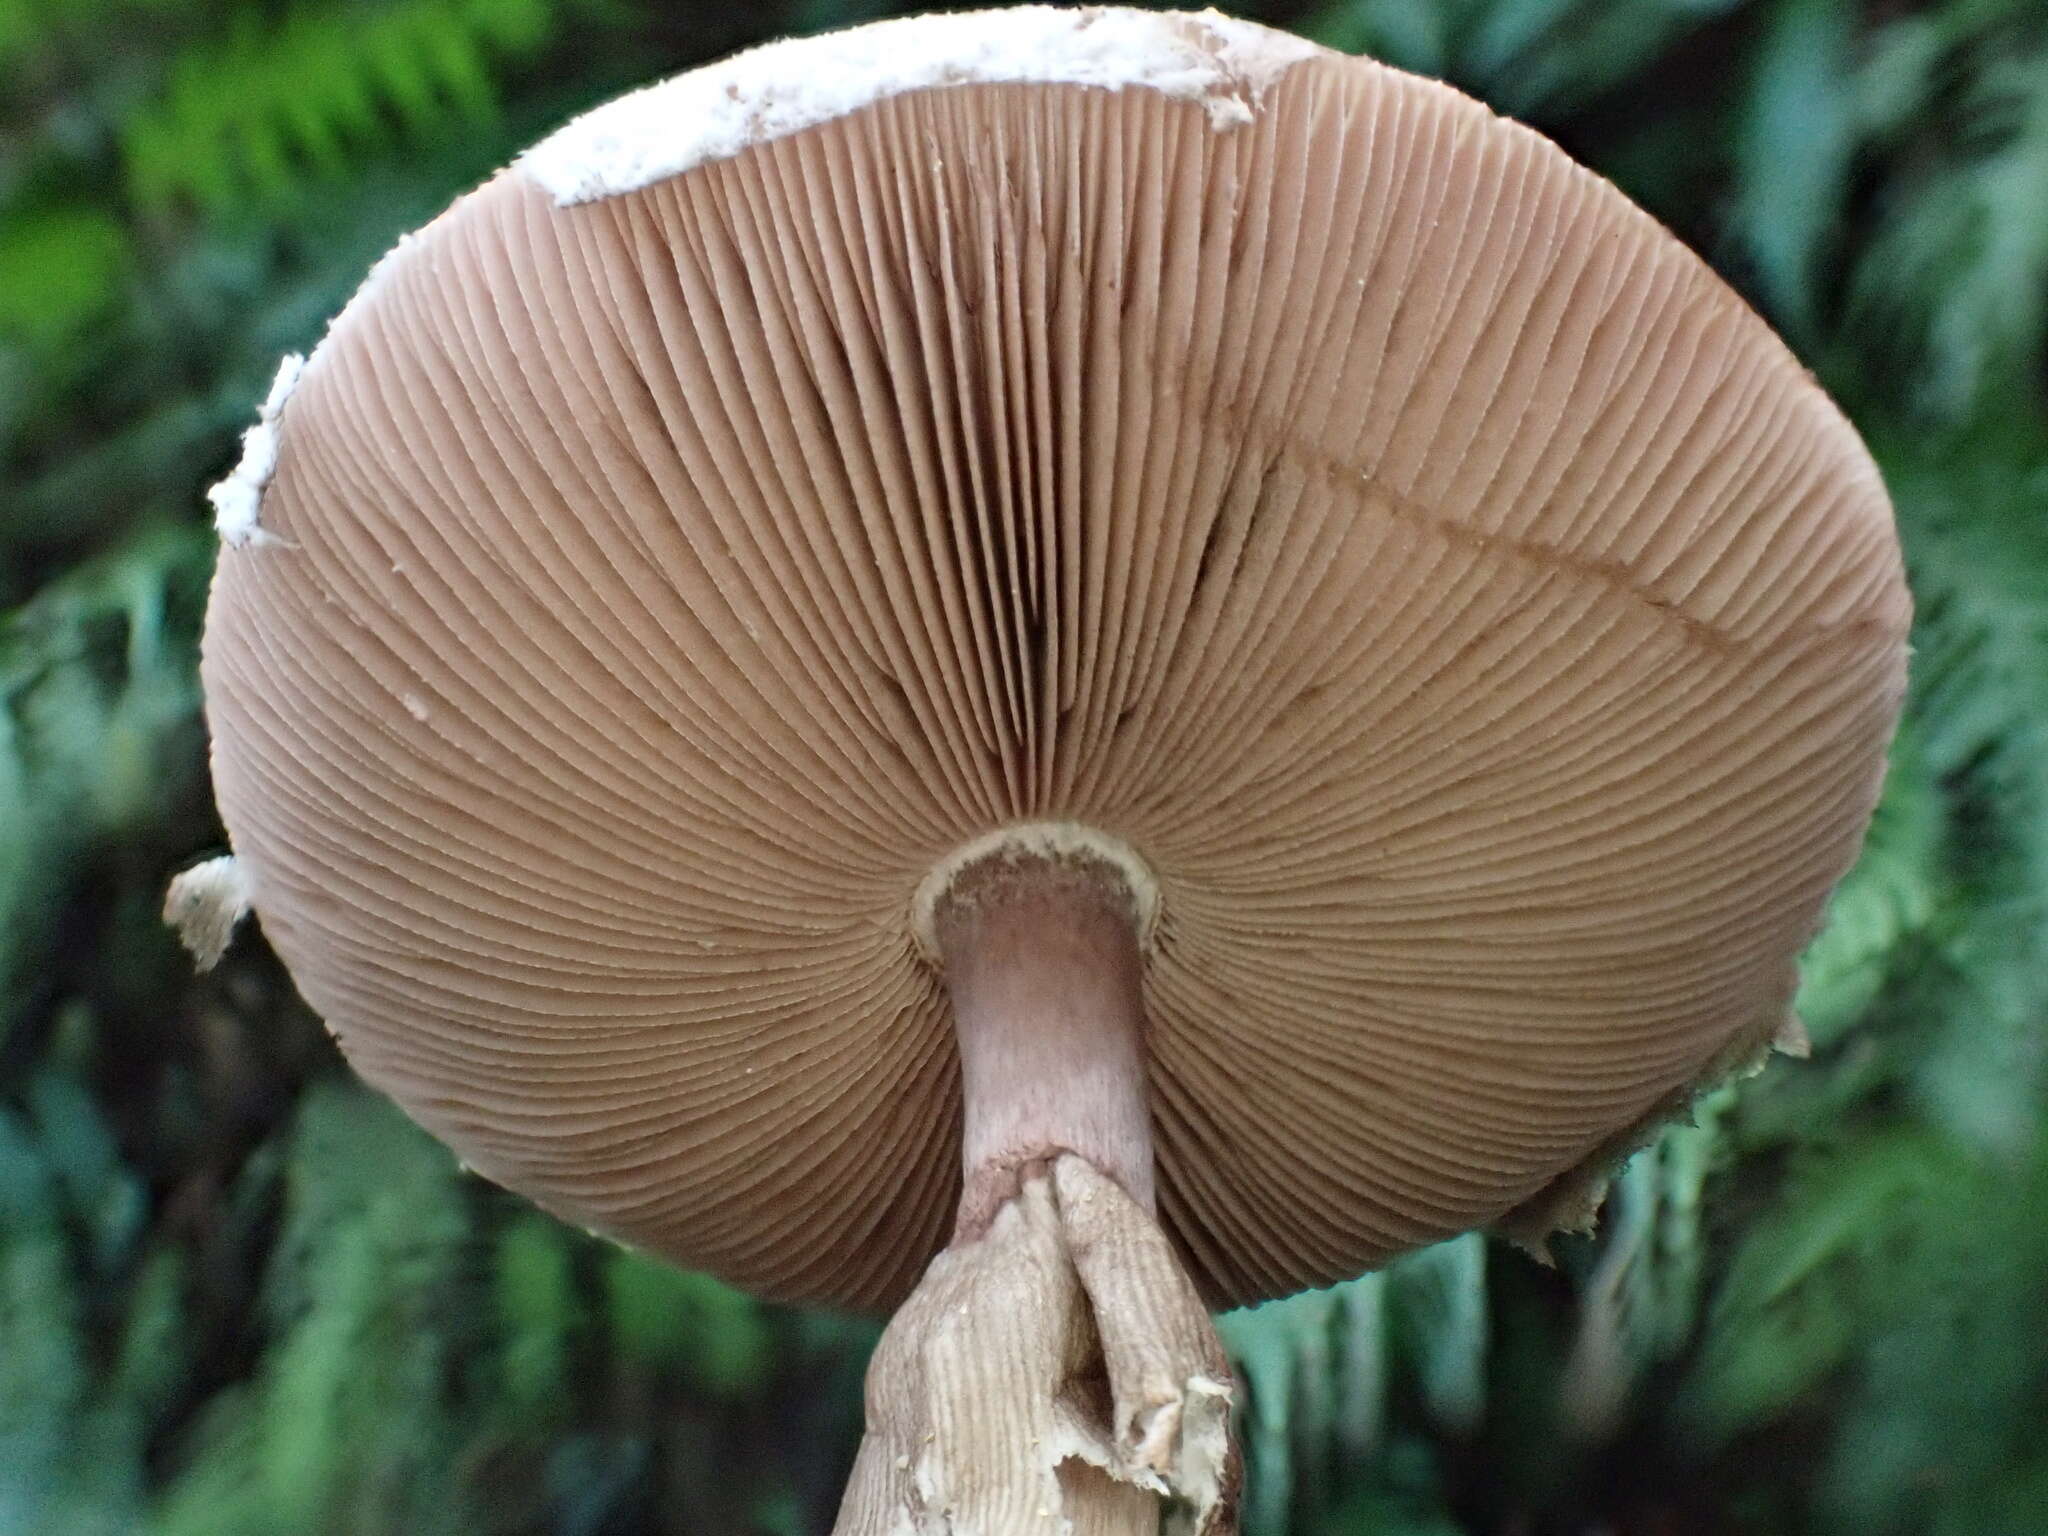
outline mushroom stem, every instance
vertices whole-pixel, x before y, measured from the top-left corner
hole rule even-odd
[[[948,887],[934,924],[954,1007],[965,1089],[964,1190],[954,1237],[884,1332],[866,1377],[867,1429],[834,1536],[1221,1536],[1234,1529],[1239,1462],[1229,1426],[1233,1379],[1204,1304],[1154,1217],[1152,1150],[1145,1086],[1141,965],[1131,894],[1113,867],[1081,859],[997,857],[965,868]]]
[[[954,1241],[980,1237],[1000,1206],[1018,1193],[1023,1166],[1065,1152],[1077,1154],[1115,1182],[1148,1214],[1155,1210],[1152,1143],[1145,1081],[1142,968],[1130,899],[1120,874],[1099,863],[1035,858],[1016,862],[991,860],[963,871],[947,894],[936,921],[964,1079],[963,1192]]]

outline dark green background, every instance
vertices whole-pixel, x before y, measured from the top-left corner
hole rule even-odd
[[[0,1533],[805,1532],[823,1529],[857,1434],[858,1382],[871,1324],[777,1311],[556,1226],[473,1177],[352,1080],[256,935],[197,979],[155,918],[167,874],[217,846],[192,664],[213,544],[199,492],[223,471],[281,352],[305,346],[391,240],[579,106],[759,37],[883,14],[864,0],[660,5],[650,0],[0,0],[0,1197]],[[1627,1170],[1600,1238],[1563,1245],[1557,1271],[1467,1238],[1356,1284],[1226,1320],[1249,1384],[1253,1533],[2048,1533],[2048,564],[2048,8],[2039,0],[1345,0],[1244,9],[1452,81],[1548,132],[1667,221],[1769,315],[1860,424],[1893,485],[1920,609],[1911,709],[1871,844],[1808,960],[1802,1003],[1817,1050],[1705,1105]]]

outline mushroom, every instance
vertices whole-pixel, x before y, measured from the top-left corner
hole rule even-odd
[[[358,1070],[485,1174],[561,1215],[779,1299],[895,1310],[868,1377],[869,1428],[839,1525],[843,1533],[1224,1530],[1232,1523],[1231,1379],[1206,1311],[1330,1283],[1476,1225],[1541,1233],[1585,1214],[1600,1174],[1704,1084],[1757,1057],[1783,1028],[1799,951],[1860,842],[1900,700],[1908,604],[1886,495],[1855,433],[1764,324],[1669,234],[1545,140],[1446,87],[1214,14],[1028,8],[897,21],[761,49],[597,108],[404,242],[275,391],[229,484],[202,662],[219,804],[237,860],[173,904],[207,934],[247,904]]]

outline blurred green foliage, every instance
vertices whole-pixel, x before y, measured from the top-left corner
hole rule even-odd
[[[853,1447],[869,1324],[781,1312],[560,1227],[478,1181],[349,1076],[259,943],[197,980],[155,920],[165,874],[220,840],[208,803],[193,662],[212,545],[197,491],[222,471],[280,352],[306,345],[391,240],[578,106],[766,34],[866,18],[894,7],[854,0],[721,8],[640,0],[0,0],[0,1130],[0,1532],[805,1532],[823,1529]],[[1253,1534],[1858,1532],[2041,1536],[2048,1521],[2048,411],[2048,12],[2035,0],[1336,0],[1237,8],[1450,80],[1556,136],[1700,248],[1776,323],[1864,430],[1895,493],[1920,610],[1910,714],[1871,842],[1807,960],[1801,1003],[1815,1055],[1710,1098],[1620,1175],[1599,1237],[1562,1244],[1555,1271],[1469,1237],[1357,1282],[1225,1320],[1247,1384]]]

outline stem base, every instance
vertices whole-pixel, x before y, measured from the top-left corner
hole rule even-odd
[[[1018,1193],[999,1207],[982,1237],[947,1248],[888,1326],[868,1370],[867,1430],[834,1532],[838,1536],[1224,1536],[1235,1530],[1240,1463],[1229,1425],[1234,1382],[1206,1310],[1155,1221],[1120,1186],[1081,1157],[1067,1154],[1023,1167]]]

